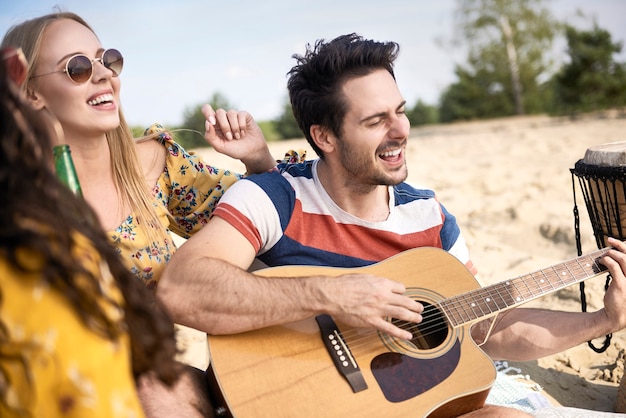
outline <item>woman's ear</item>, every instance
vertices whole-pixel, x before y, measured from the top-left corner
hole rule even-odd
[[[36,90],[35,90],[29,85],[26,89],[26,98],[34,109],[39,110],[43,109],[45,107],[45,103],[43,99]]]
[[[311,125],[310,129],[310,133],[313,140],[318,147],[326,154],[333,151],[335,149],[336,139],[334,135],[326,128],[325,128],[320,125]]]

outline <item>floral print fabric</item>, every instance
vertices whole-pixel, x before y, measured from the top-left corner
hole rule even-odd
[[[163,270],[176,249],[171,233],[171,231],[186,239],[207,223],[216,204],[227,188],[242,177],[241,175],[205,164],[199,156],[184,150],[158,125],[153,125],[147,132],[162,131],[160,138],[167,151],[166,166],[153,191],[153,204],[164,230],[158,232],[158,241],[149,242],[145,229],[140,227],[140,221],[132,214],[115,230],[108,233],[125,262],[136,276],[142,279],[151,290],[155,288]]]
[[[100,418],[110,417],[139,418],[144,416],[136,392],[130,361],[130,345],[127,333],[115,342],[87,328],[65,296],[42,281],[38,272],[43,267],[41,257],[31,251],[24,251],[20,254],[27,260],[31,270],[27,272],[16,269],[0,258],[0,315],[4,327],[0,331],[0,383],[6,390],[6,398],[0,402],[0,417],[16,417],[77,418],[81,417]],[[107,269],[101,266],[99,256],[85,240],[79,240],[73,256],[91,271],[98,271],[103,279],[100,284],[104,292],[118,302],[122,297]],[[123,321],[122,313],[104,300],[99,300],[104,310],[114,321]]]

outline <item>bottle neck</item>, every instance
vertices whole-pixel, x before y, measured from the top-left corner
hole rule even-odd
[[[83,196],[81,186],[76,171],[71,155],[70,145],[64,144],[53,146],[53,151],[55,168],[58,179],[70,189],[73,193],[82,198]]]

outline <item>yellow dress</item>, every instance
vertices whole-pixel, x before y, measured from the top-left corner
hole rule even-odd
[[[165,131],[160,138],[167,151],[166,166],[153,191],[153,203],[160,221],[167,231],[162,233],[158,242],[149,242],[143,229],[139,227],[133,213],[114,231],[109,231],[109,236],[126,264],[137,277],[141,278],[149,289],[155,288],[163,270],[176,249],[170,231],[184,238],[188,238],[208,222],[216,204],[227,188],[243,176],[230,171],[209,166],[197,155],[186,151],[175,142]],[[146,133],[163,130],[159,125],[153,125]]]
[[[0,416],[4,418],[29,416],[38,418],[77,417],[116,417],[139,418],[144,416],[136,392],[130,361],[130,345],[128,335],[124,334],[118,341],[111,341],[86,327],[64,295],[43,283],[37,273],[26,274],[13,268],[4,259],[0,259],[0,317],[6,329],[0,329],[0,386],[8,383],[7,398],[9,408],[0,400]],[[94,271],[100,270],[103,278],[102,285],[104,292],[119,301],[121,296],[106,268],[100,268],[100,257],[87,242],[79,237],[79,244],[75,250],[75,259],[84,262],[87,268]],[[101,300],[105,312],[117,321],[123,320],[121,311]],[[27,258],[30,267],[38,268],[37,263],[41,264],[41,258],[36,254],[25,251],[20,255]],[[28,411],[28,415],[20,415],[19,410]]]

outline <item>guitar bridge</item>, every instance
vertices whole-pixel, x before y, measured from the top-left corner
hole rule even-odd
[[[349,383],[354,393],[359,392],[368,388],[360,369],[347,344],[343,338],[340,331],[333,320],[329,315],[323,314],[315,318],[321,332],[321,338],[336,367],[339,372]]]

